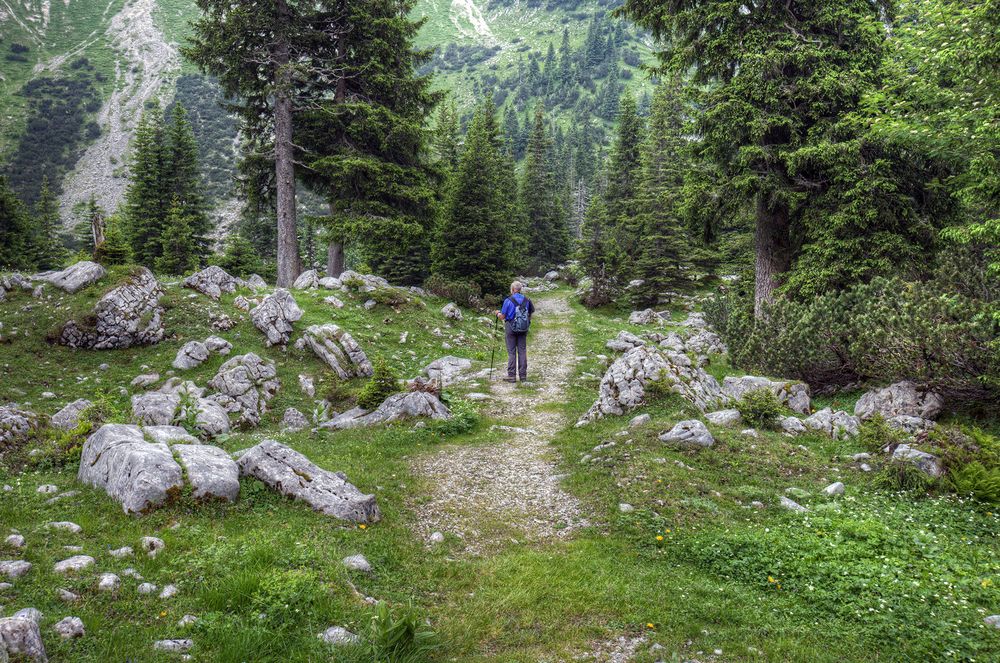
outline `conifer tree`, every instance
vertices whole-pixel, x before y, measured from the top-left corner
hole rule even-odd
[[[223,254],[215,259],[215,263],[231,274],[243,278],[248,277],[252,274],[263,271],[262,261],[251,242],[239,232],[234,232],[228,237]]]
[[[196,269],[200,265],[197,250],[198,242],[191,221],[179,199],[175,196],[169,209],[161,239],[162,246],[161,254],[156,263],[157,270],[170,275],[180,275]]]
[[[503,171],[509,167],[509,162],[500,149],[502,138],[498,132],[492,100],[488,99],[476,111],[470,124],[458,168],[452,177],[432,247],[432,272],[447,279],[475,282],[484,292],[502,292],[508,278],[512,272],[509,239],[513,233],[511,227],[511,202],[509,192],[503,189],[514,176]]]
[[[11,189],[5,176],[0,175],[0,270],[31,267],[31,232],[30,221],[24,206]]]
[[[665,293],[691,289],[691,282],[684,273],[690,268],[690,247],[686,230],[680,216],[682,192],[686,162],[683,113],[678,87],[670,83],[661,83],[655,91],[646,137],[641,147],[641,164],[639,178],[634,195],[635,225],[639,230],[641,237],[634,253],[637,257],[629,278],[642,280],[643,284],[630,292],[633,304],[639,306],[656,305]]]
[[[192,127],[186,110],[179,102],[173,106],[169,127],[166,128],[166,142],[164,158],[165,194],[166,199],[179,206],[181,215],[187,219],[193,234],[195,255],[199,260],[207,254],[209,249],[207,236],[210,230],[210,223],[198,159],[198,148]]]
[[[99,220],[103,228],[103,238],[94,250],[94,260],[106,266],[123,265],[128,264],[133,259],[127,235],[123,227],[123,221],[119,216],[115,215],[105,221],[101,216],[100,208],[94,204],[98,217],[94,220]]]
[[[162,109],[156,104],[144,112],[137,127],[133,141],[133,153],[129,164],[130,178],[124,201],[124,222],[133,258],[140,264],[152,267],[162,253],[162,244],[161,240],[170,199],[166,195],[170,182],[165,167],[165,142]]]
[[[438,160],[445,172],[451,172],[457,167],[460,154],[460,131],[457,107],[454,100],[449,100],[439,105],[433,137],[433,149]]]
[[[609,302],[614,298],[616,278],[610,257],[617,250],[611,237],[605,199],[601,196],[593,196],[590,200],[581,230],[581,239],[578,252],[580,266],[584,273],[591,281],[590,289],[583,302],[588,306],[599,306]]]
[[[60,234],[60,224],[58,204],[49,186],[48,176],[44,176],[42,181],[38,200],[35,205],[34,262],[37,269],[50,270],[61,266],[67,257],[68,253],[62,242]]]
[[[519,206],[527,225],[527,249],[538,267],[549,268],[565,260],[569,252],[569,234],[565,208],[560,198],[553,160],[553,145],[546,129],[543,106],[538,104],[535,110],[534,122],[528,144],[519,192]]]

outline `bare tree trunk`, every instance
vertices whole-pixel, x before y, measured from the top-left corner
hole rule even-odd
[[[296,202],[292,123],[292,85],[290,68],[289,43],[280,37],[274,48],[275,81],[276,85],[274,118],[275,134],[276,199],[277,217],[277,286],[290,287],[299,274],[301,269],[296,228]],[[278,22],[287,23],[290,14],[285,0],[277,0]]]
[[[95,249],[99,247],[105,242],[105,222],[102,214],[96,213],[91,216],[91,227],[94,245]]]
[[[338,278],[344,272],[345,266],[345,261],[343,245],[340,241],[331,241],[328,246],[327,257],[327,276]]]
[[[755,286],[754,309],[755,317],[759,318],[763,316],[764,307],[774,301],[774,292],[780,284],[780,277],[790,266],[790,244],[788,209],[783,204],[769,205],[762,196],[758,198],[755,237]]]

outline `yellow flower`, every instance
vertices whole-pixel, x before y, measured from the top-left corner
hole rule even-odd
[[[360,524],[358,525],[359,529],[365,530],[368,527],[364,524]]]
[[[646,625],[648,629],[653,629],[655,628],[653,623],[647,623],[647,625]]]
[[[776,582],[774,578],[772,576],[768,576],[768,579],[767,579],[769,583],[773,583]]]
[[[670,533],[671,531],[670,529],[666,529],[665,532],[666,533]]]
[[[167,611],[161,611],[160,613],[160,617],[165,617],[167,615]]]
[[[657,535],[656,540],[659,541],[663,541],[664,537],[661,535]]]
[[[987,578],[981,581],[981,586],[984,588],[991,586],[993,584],[991,579]]]

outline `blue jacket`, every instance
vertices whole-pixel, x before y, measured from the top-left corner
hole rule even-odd
[[[501,310],[504,320],[509,321],[513,319],[516,313],[516,305],[511,301],[512,299],[519,304],[523,303],[527,299],[522,293],[517,293],[504,300]],[[529,316],[533,314],[534,310],[534,307],[530,300],[528,300],[528,308]]]

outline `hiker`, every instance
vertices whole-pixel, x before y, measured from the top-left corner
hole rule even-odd
[[[515,280],[510,287],[511,295],[504,301],[501,309],[496,312],[497,317],[505,322],[504,326],[506,346],[508,355],[508,376],[505,381],[514,383],[519,375],[521,381],[525,382],[527,378],[527,364],[526,341],[531,318],[534,312],[534,307],[531,301],[521,293],[523,286],[521,282]]]

